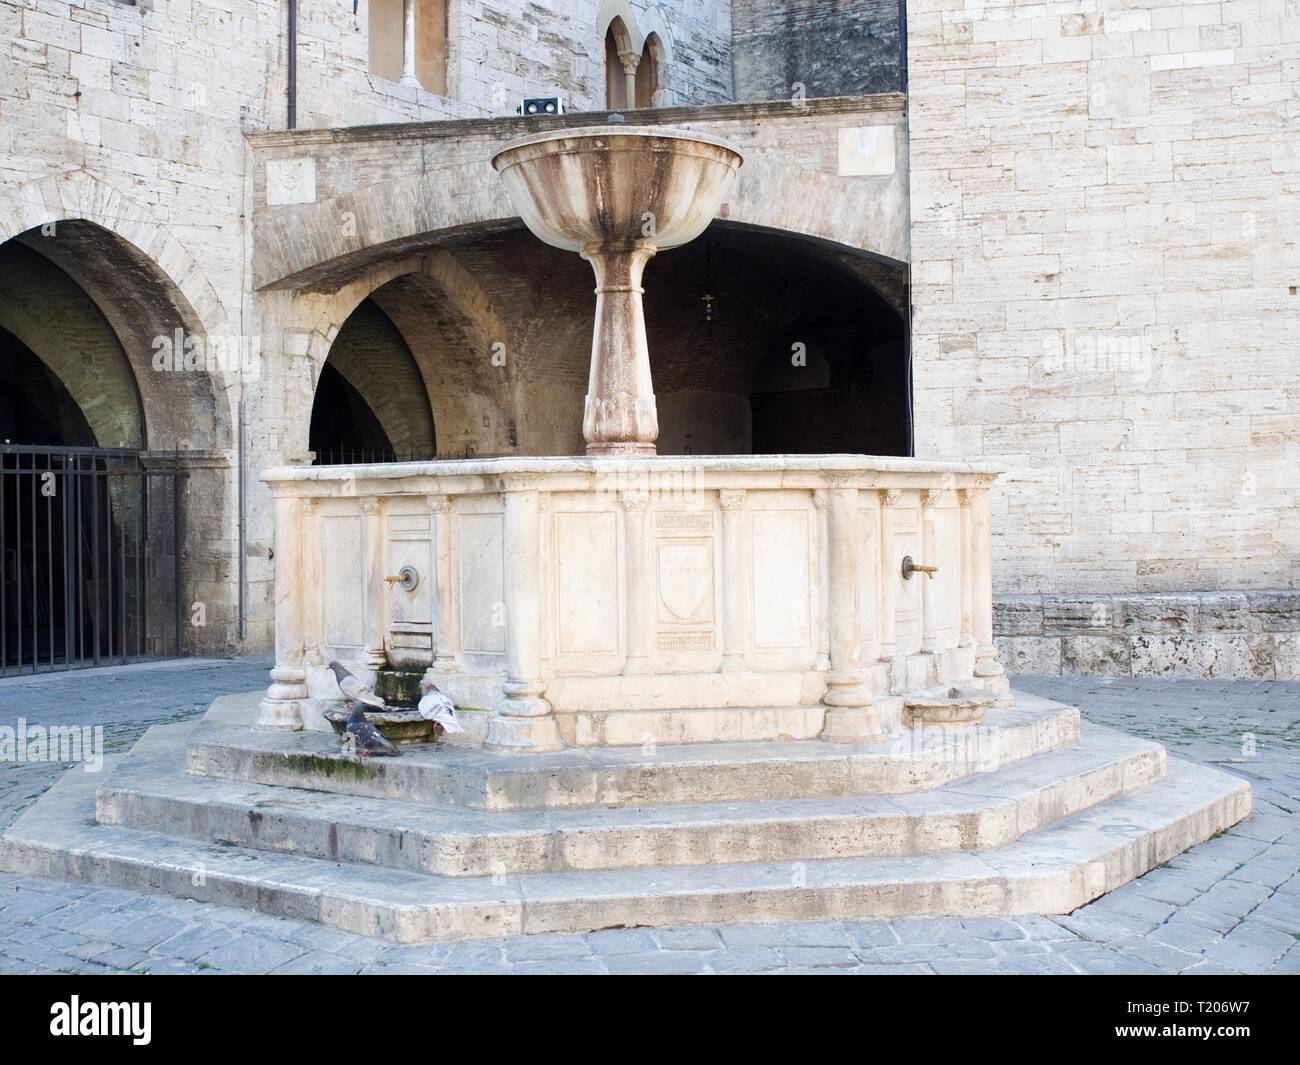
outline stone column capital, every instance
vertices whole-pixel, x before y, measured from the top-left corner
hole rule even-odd
[[[746,495],[745,490],[722,490],[718,492],[719,504],[722,510],[727,511],[739,510],[743,507]]]

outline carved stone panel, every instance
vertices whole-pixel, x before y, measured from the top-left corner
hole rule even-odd
[[[503,515],[499,513],[461,513],[458,518],[460,616],[463,651],[473,653],[504,653],[506,642]]]
[[[363,556],[363,532],[362,519],[358,514],[343,515],[324,515],[321,520],[322,540],[322,571],[326,576],[323,585],[323,637],[326,647],[332,650],[361,649],[365,641],[365,621],[366,595],[364,570],[360,563]]]
[[[750,515],[752,579],[751,611],[752,647],[762,650],[812,648],[812,593],[810,577],[810,514],[804,510],[755,510]]]
[[[617,654],[619,648],[620,612],[617,523],[613,512],[561,512],[554,515],[555,585],[557,630],[556,649],[560,655]]]

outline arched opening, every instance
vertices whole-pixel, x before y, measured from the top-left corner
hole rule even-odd
[[[696,242],[654,256],[645,273],[645,310],[659,425],[660,454],[745,454],[757,452],[909,454],[911,418],[903,309],[908,305],[904,264],[818,239],[719,220]],[[413,354],[437,420],[439,456],[580,454],[582,414],[589,369],[593,304],[590,267],[577,256],[545,245],[520,227],[503,233],[495,227],[471,240],[432,250],[421,268],[377,288],[371,297],[398,328]],[[792,357],[794,344],[801,344],[808,361],[784,382],[772,367]]]
[[[390,81],[413,80],[429,92],[445,96],[448,88],[448,25],[446,0],[415,0],[412,46],[408,56],[406,14],[403,0],[368,0],[368,70],[372,74]]]
[[[7,444],[30,445],[62,445],[93,448],[97,442],[85,414],[59,377],[25,344],[7,329],[0,328],[0,440]]]
[[[372,296],[360,302],[337,334],[317,382],[309,433],[309,447],[315,454],[314,464],[406,461],[432,458],[437,452],[434,422],[422,375],[401,332]]]
[[[901,378],[904,368],[901,331],[890,329],[890,323],[839,309],[803,316],[777,332],[768,353],[755,369],[750,394],[752,451],[767,454],[817,454],[841,452],[894,455],[907,454],[906,423],[891,410],[896,398],[906,393]]]
[[[144,420],[136,382],[121,342],[97,304],[65,271],[28,245],[15,240],[0,245],[0,328],[9,339],[4,352],[5,375],[0,400],[17,418],[13,433],[3,435],[5,443],[97,446],[103,448],[140,448],[145,440]],[[53,388],[65,416],[56,421],[26,420],[23,411],[52,410],[42,399],[42,390]],[[40,438],[25,435],[39,431]]]
[[[417,0],[416,17],[415,71],[417,79],[423,88],[432,93],[442,96],[448,95],[449,44],[447,0]]]
[[[635,107],[640,108],[649,108],[663,105],[662,96],[664,70],[663,57],[663,46],[657,34],[651,33],[647,37],[636,72],[636,96]]]
[[[622,57],[633,53],[631,36],[620,18],[615,18],[610,23],[605,36],[606,96],[606,106],[613,110],[622,110],[634,105],[634,101],[629,101],[627,72]]]
[[[403,69],[404,15],[403,0],[368,0],[368,68],[370,73],[390,81],[401,80]]]
[[[119,299],[130,300],[147,272],[117,238],[88,222],[65,222],[35,230],[0,245],[0,555],[0,674],[115,662],[181,653],[179,475],[175,461],[146,451],[145,409],[134,366],[153,352],[135,350],[140,336],[114,328],[117,307],[91,297],[101,283],[116,287]],[[159,302],[151,328],[165,330],[175,311]],[[198,406],[174,416],[202,419],[205,410]]]

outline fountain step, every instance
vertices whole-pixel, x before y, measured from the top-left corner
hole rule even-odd
[[[1232,825],[1250,813],[1250,789],[1242,779],[1217,770],[1169,758],[1167,779],[1091,809],[994,851],[902,857],[837,858],[794,863],[729,864],[489,877],[440,877],[402,870],[255,851],[97,824],[93,819],[97,776],[73,769],[0,837],[0,869],[8,872],[168,894],[316,921],[333,928],[407,943],[537,932],[581,932],[610,927],[767,920],[841,919],[925,915],[969,916],[1069,912]]]
[[[481,876],[624,868],[917,854],[996,848],[1097,804],[1156,782],[1164,777],[1166,755],[1161,745],[1094,726],[1085,727],[1081,742],[923,793],[715,804],[496,812],[334,794],[186,775],[185,748],[193,723],[152,728],[98,791],[97,818],[103,824],[268,851],[404,869],[445,876]]]
[[[855,746],[812,740],[766,743],[664,745],[651,748],[570,748],[546,754],[504,755],[453,742],[409,749],[399,758],[371,758],[361,762],[342,753],[337,738],[324,732],[258,733],[250,728],[257,706],[257,695],[219,698],[193,734],[188,751],[188,770],[196,775],[343,794],[493,810],[556,809],[566,807],[738,802],[928,791],[977,772],[985,772],[1078,742],[1080,716],[1075,708],[1021,694],[1015,707],[990,710],[980,726],[900,730],[886,742]]]

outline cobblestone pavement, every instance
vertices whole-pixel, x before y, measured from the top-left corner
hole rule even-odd
[[[1079,705],[1089,719],[1164,742],[1172,753],[1236,772],[1253,783],[1255,812],[1250,820],[1067,917],[915,919],[610,930],[587,935],[545,935],[404,948],[290,919],[127,892],[0,875],[0,973],[64,972],[241,973],[892,973],[1300,973],[1300,683],[1068,678],[1017,678],[1020,689]],[[0,682],[0,724],[23,715],[32,721],[105,725],[108,750],[125,749],[150,724],[195,716],[217,694],[261,687],[268,661],[243,659]],[[0,765],[0,825],[6,825],[56,778],[61,767]]]

